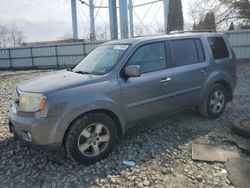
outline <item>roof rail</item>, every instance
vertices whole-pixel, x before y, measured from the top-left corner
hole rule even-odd
[[[132,38],[136,38],[147,37],[156,36],[154,35],[135,35],[137,36],[133,36]]]
[[[192,33],[202,33],[206,32],[211,33],[215,33],[218,31],[214,30],[177,30],[175,31],[171,31],[170,34],[177,34]]]

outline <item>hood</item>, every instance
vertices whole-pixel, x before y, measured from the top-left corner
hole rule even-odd
[[[30,80],[26,81],[17,86],[22,91],[26,92],[47,93],[72,88],[90,84],[94,82],[93,81],[103,76],[97,75],[80,74],[78,73],[72,72],[65,70],[61,70],[63,71],[56,71],[39,77],[32,80]]]

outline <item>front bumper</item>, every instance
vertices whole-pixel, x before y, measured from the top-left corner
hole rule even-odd
[[[18,115],[18,113],[16,110],[14,105],[11,106],[9,113],[9,117],[10,123],[9,122],[10,130],[10,131],[14,133],[18,138],[27,142],[33,143],[33,144],[45,146],[52,149],[56,149],[60,148],[61,144],[55,142],[56,132],[54,128],[54,126],[57,120],[57,117],[45,118],[41,118],[28,116],[24,116]]]

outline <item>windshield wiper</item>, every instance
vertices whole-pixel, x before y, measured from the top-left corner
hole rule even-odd
[[[72,68],[67,68],[67,72],[68,71],[72,72]]]
[[[84,74],[91,74],[91,73],[84,71],[75,71],[75,73]]]

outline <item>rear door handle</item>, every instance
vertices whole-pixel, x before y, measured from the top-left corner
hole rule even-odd
[[[168,82],[172,80],[172,78],[168,77],[167,78],[163,78],[160,82],[160,83],[164,83]]]

